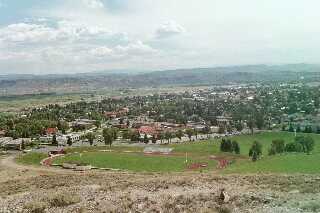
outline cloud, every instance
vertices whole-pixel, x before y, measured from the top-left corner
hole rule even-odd
[[[42,25],[30,24],[23,23],[19,23],[17,24],[12,24],[0,29],[0,40],[4,41],[5,42],[36,42],[49,41],[55,39],[56,35],[55,31],[54,31],[50,28],[46,27]]]
[[[41,24],[26,23],[22,23],[12,24],[2,28],[0,28],[0,41],[4,42],[13,43],[30,43],[49,42],[53,42],[70,40],[93,39],[100,36],[111,36],[113,32],[111,32],[105,28],[94,26],[87,26],[74,24],[67,21],[59,21],[54,28],[43,23]]]
[[[111,56],[113,52],[113,50],[107,47],[103,46],[101,47],[97,47],[90,50],[89,49],[89,54],[95,57],[102,57]]]
[[[87,52],[92,56],[97,57],[104,57],[115,58],[119,59],[120,58],[125,59],[133,57],[137,57],[156,54],[158,51],[150,46],[138,40],[138,41],[133,42],[129,43],[126,45],[118,45],[113,48],[112,48],[105,46],[99,46],[91,49]]]
[[[186,32],[185,28],[182,26],[173,21],[169,21],[161,25],[156,31],[156,37],[159,38],[166,38],[181,34]]]
[[[157,51],[148,45],[143,43],[142,41],[138,40],[138,41],[131,43],[125,46],[120,46],[120,45],[115,48],[115,50],[118,54],[133,55],[143,55],[156,53]]]
[[[100,9],[104,8],[104,5],[102,1],[98,0],[82,0],[83,4],[89,8],[92,9]]]

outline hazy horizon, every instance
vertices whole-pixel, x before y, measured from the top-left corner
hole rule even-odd
[[[275,0],[261,2],[256,1],[238,2],[227,0],[206,0],[200,1],[164,0],[160,1],[146,0],[53,0],[49,2],[38,0],[0,0],[0,74],[53,74],[84,73],[107,70],[117,70],[154,71],[189,68],[247,65],[274,65],[303,63],[312,64],[319,64],[318,56],[320,52],[320,39],[317,35],[320,31],[320,25],[316,23],[320,16],[317,9],[320,5],[319,1],[311,0],[307,3],[296,0],[285,0],[280,2]]]

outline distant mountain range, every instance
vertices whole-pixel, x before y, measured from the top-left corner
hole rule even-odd
[[[240,83],[269,82],[294,82],[302,80],[308,82],[320,82],[320,65],[304,64],[290,64],[277,66],[259,65],[235,66],[225,67],[201,68],[171,70],[148,72],[140,72],[136,71],[132,73],[129,71],[114,72],[104,71],[89,73],[62,75],[56,75],[52,74],[48,75],[0,75],[0,95],[51,93],[93,92],[106,89],[123,88],[158,87],[164,86],[181,85],[216,85]]]

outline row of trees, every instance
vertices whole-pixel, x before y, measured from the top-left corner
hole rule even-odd
[[[305,153],[310,154],[314,148],[315,143],[313,138],[309,136],[297,136],[296,138],[295,136],[295,141],[286,144],[284,140],[281,139],[273,140],[271,144],[271,148],[269,150],[269,155],[274,155],[283,153],[288,152],[301,152]],[[256,161],[257,160],[261,157],[262,153],[262,145],[258,141],[254,141],[249,151],[249,155],[252,159],[252,161]]]
[[[303,152],[309,154],[311,153],[314,148],[315,143],[313,138],[309,136],[297,136],[295,139],[295,141],[290,143],[285,144],[284,140],[276,140],[272,141],[271,147],[269,150],[269,155],[282,154],[280,153],[289,152]]]
[[[298,134],[299,132],[308,133],[313,133],[320,134],[320,126],[318,126],[315,128],[313,128],[313,127],[309,125],[302,129],[300,125],[293,126],[295,125],[291,124],[290,123],[288,131],[291,132],[295,132],[295,130]],[[283,126],[283,130],[286,130],[286,128],[287,127]]]
[[[228,152],[238,154],[240,154],[240,147],[237,141],[232,141],[229,139],[225,139],[223,138],[220,145],[220,151],[224,152]]]

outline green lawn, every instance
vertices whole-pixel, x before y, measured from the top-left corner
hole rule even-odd
[[[249,150],[252,144],[255,140],[258,141],[262,144],[263,148],[263,154],[266,155],[268,154],[268,150],[269,150],[272,140],[279,139],[283,139],[286,143],[293,142],[295,137],[294,133],[286,132],[266,132],[262,133],[253,135],[244,135],[238,136],[231,138],[239,142],[242,156],[243,155],[248,155]],[[301,133],[296,135],[303,135],[310,136],[314,139],[316,143],[314,153],[320,153],[320,135],[314,134],[305,134]]]
[[[283,139],[287,143],[294,141],[294,133],[286,132],[263,132],[265,133],[260,133],[252,135],[244,135],[232,137],[231,140],[235,140],[239,143],[240,147],[240,154],[246,156],[248,155],[250,147],[254,141],[259,141],[262,145],[264,155],[267,155],[269,149],[271,145],[272,140],[279,139]],[[201,153],[204,154],[221,154],[219,149],[220,147],[220,143],[221,139],[213,139],[215,140],[197,142],[193,142],[182,144],[174,144],[169,147],[173,147],[175,152]],[[314,139],[316,143],[314,153],[320,153],[320,135],[314,134],[305,134],[301,133],[300,135],[306,135],[310,136]]]
[[[211,141],[192,142],[190,142],[182,144],[176,144],[168,145],[173,148],[174,148],[173,152],[178,153],[190,153],[197,154],[212,155],[218,153],[219,153],[219,149],[220,145],[219,140],[209,140]]]
[[[105,168],[110,168],[127,170],[141,172],[180,172],[186,170],[185,157],[183,156],[146,156],[141,153],[121,153],[113,152],[109,153],[101,152],[89,152],[85,153],[81,153],[81,158],[79,153],[68,154],[67,156],[56,159],[53,163],[61,164],[66,162],[69,163],[74,163],[82,165],[86,165],[89,164],[96,167]],[[216,162],[207,158],[199,158],[192,157],[188,159],[188,163],[197,162],[208,162],[209,164],[208,169],[215,168]]]
[[[19,163],[27,165],[40,165],[41,160],[42,160],[47,157],[48,157],[48,155],[43,153],[27,153],[29,154],[24,154],[17,157],[16,160]]]
[[[267,156],[261,159],[256,162],[252,162],[251,160],[244,160],[238,161],[234,164],[228,167],[223,173],[302,173],[309,174],[320,173],[320,154],[314,154],[310,155],[304,154],[298,153],[300,154],[288,154],[272,156]]]
[[[98,167],[103,167],[135,171],[159,172],[182,171],[186,170],[185,159],[185,153],[188,153],[189,163],[196,162],[205,162],[209,163],[209,170],[213,170],[217,162],[208,159],[212,155],[229,159],[235,159],[235,162],[221,173],[314,173],[320,173],[320,135],[312,134],[307,135],[313,137],[316,143],[315,148],[310,156],[302,153],[298,154],[288,154],[272,156],[268,156],[268,150],[273,139],[283,139],[287,143],[294,141],[294,134],[286,132],[266,132],[261,134],[236,136],[231,139],[238,141],[241,151],[240,155],[234,155],[227,153],[221,153],[219,149],[220,145],[220,140],[215,140],[178,144],[164,145],[175,148],[173,152],[174,156],[146,156],[142,154],[143,147],[107,147],[86,147],[67,149],[68,155],[62,158],[56,159],[54,163],[72,162],[80,164],[88,164]],[[255,140],[259,141],[263,147],[263,158],[253,163],[248,156],[249,149]],[[39,165],[40,160],[47,156],[46,155],[33,153],[29,153],[18,158],[18,162],[29,164],[34,164]],[[107,150],[112,148],[113,152],[103,152],[100,150]],[[131,151],[135,153],[125,153],[125,151]],[[81,159],[79,153],[83,153]]]

